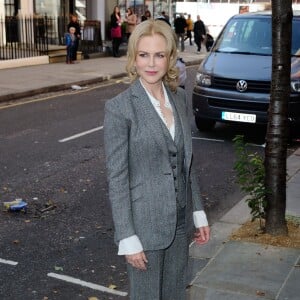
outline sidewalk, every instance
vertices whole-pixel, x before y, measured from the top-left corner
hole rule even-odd
[[[261,299],[296,300],[300,299],[300,249],[276,247],[238,241],[228,241],[228,236],[250,218],[249,210],[243,198],[239,203],[217,222],[212,225],[212,239],[207,245],[200,247],[190,246],[191,263],[190,267],[191,273],[192,285],[189,291],[189,300],[248,300]],[[89,84],[101,82],[110,79],[126,76],[125,70],[126,56],[119,58],[107,57],[84,60],[77,64],[69,65],[62,63],[0,70],[0,102],[31,96],[42,93],[57,91],[71,88],[71,84],[82,86]],[[300,148],[287,159],[288,178],[287,187],[287,214],[300,217]],[[194,46],[186,46],[187,51],[179,54],[188,65],[198,65],[205,55],[205,52],[197,54]]]
[[[122,77],[127,75],[125,69],[126,55],[119,58],[109,57],[105,57],[83,60],[76,64],[68,65],[64,63],[60,63],[13,68],[14,69],[4,69],[0,70],[0,102],[27,97],[43,93],[51,92],[68,89],[73,85],[83,86],[89,84],[98,83],[110,79]],[[187,65],[199,65],[206,54],[205,50],[199,54],[196,53],[196,46],[186,46],[186,52],[179,52],[179,56],[183,58]]]
[[[211,240],[208,244],[200,247],[193,245],[190,248],[191,272],[194,274],[192,284],[189,292],[188,300],[246,300],[263,299],[296,300],[300,299],[300,249],[278,247],[240,241],[228,241],[230,234],[251,218],[249,209],[243,198],[238,204],[234,207],[217,222],[212,225]],[[287,160],[287,171],[288,175],[287,188],[287,203],[286,214],[300,218],[300,147]]]

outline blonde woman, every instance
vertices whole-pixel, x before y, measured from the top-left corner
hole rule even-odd
[[[172,29],[167,23],[157,20],[148,20],[137,25],[129,40],[127,70],[133,81],[129,88],[114,98],[106,102],[105,109],[104,135],[109,193],[115,229],[115,239],[118,245],[118,255],[124,255],[127,263],[130,286],[130,299],[139,300],[151,300],[155,299],[168,300],[185,300],[186,274],[188,255],[188,236],[193,227],[193,218],[196,229],[194,239],[200,245],[208,242],[210,234],[206,216],[204,212],[199,188],[192,164],[192,144],[191,131],[185,94],[183,89],[177,87],[178,81],[178,71],[176,67],[177,51],[175,37]]]

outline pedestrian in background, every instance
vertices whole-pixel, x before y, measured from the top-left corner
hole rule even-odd
[[[185,40],[188,39],[189,39],[190,46],[191,45],[193,45],[192,40],[193,23],[193,22],[191,18],[191,16],[189,13],[187,20],[186,18],[187,28],[187,34]]]
[[[180,14],[175,20],[174,22],[175,32],[177,36],[177,47],[179,50],[179,43],[180,45],[180,49],[182,53],[185,49],[184,43],[185,33],[187,27],[187,23],[185,18],[183,14]]]
[[[81,37],[81,30],[80,23],[79,23],[77,15],[73,14],[72,13],[70,20],[70,21],[67,26],[68,32],[69,32],[70,27],[74,27],[75,29],[75,33],[76,39],[74,47],[73,55],[72,60],[73,62],[77,60],[77,53],[79,45],[79,41]]]
[[[201,50],[201,45],[204,40],[206,37],[206,29],[203,21],[201,20],[200,15],[197,15],[197,20],[194,24],[194,30],[193,28],[194,34],[194,39],[197,46],[197,52],[200,52]]]
[[[177,60],[176,65],[178,69],[179,72],[178,77],[178,84],[181,88],[185,89],[185,83],[187,78],[186,65],[185,61],[180,57],[178,57]]]
[[[206,31],[205,45],[206,47],[207,52],[209,52],[213,45],[214,41],[214,39],[212,35],[211,35]]]
[[[119,48],[122,41],[122,28],[121,30],[122,21],[119,7],[117,6],[115,6],[112,14],[111,15],[111,30],[112,46],[113,56],[115,57],[119,57]]]
[[[128,41],[131,34],[135,28],[137,24],[137,17],[133,10],[133,8],[129,7],[127,10],[125,22],[126,22],[126,31],[127,41]]]
[[[73,58],[74,60],[74,52],[76,52],[76,43],[77,37],[75,33],[76,32],[76,28],[75,27],[71,27],[70,26],[68,34],[67,32],[65,36],[66,50],[67,48],[66,63],[68,64],[72,64],[74,63]]]
[[[169,18],[167,18],[165,12],[163,12],[155,19],[157,20],[161,20],[165,22],[170,26],[171,26],[171,23],[169,22]]]
[[[127,90],[107,102],[105,106],[104,137],[109,193],[115,229],[115,239],[118,245],[118,255],[125,255],[130,285],[130,300],[151,300],[155,299],[168,300],[185,300],[186,274],[188,258],[189,233],[193,228],[193,218],[196,231],[194,238],[196,243],[200,245],[208,242],[210,234],[206,216],[204,212],[197,177],[192,164],[192,140],[186,95],[183,89],[178,88],[178,71],[176,65],[177,55],[176,38],[172,29],[166,22],[155,20],[148,20],[137,25],[129,40],[127,70],[133,81]]]
[[[142,16],[141,19],[142,22],[147,20],[151,19],[151,12],[148,10],[146,10]]]
[[[167,15],[165,11],[163,11],[161,12],[161,16],[162,16],[166,19],[168,24],[170,24],[170,20],[168,15]]]

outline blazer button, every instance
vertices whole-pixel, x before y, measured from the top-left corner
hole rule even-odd
[[[175,164],[173,167],[172,165],[172,169],[176,169],[176,168]]]
[[[176,187],[175,190],[176,194],[178,191],[178,189]]]
[[[177,180],[176,176],[175,175],[174,180]]]
[[[174,153],[174,154],[171,155],[174,157],[178,156]]]

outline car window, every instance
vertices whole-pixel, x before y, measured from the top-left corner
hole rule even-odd
[[[271,18],[233,18],[227,23],[218,39],[216,41],[215,47],[213,51],[235,53],[253,54],[264,55],[272,55],[272,29]],[[292,27],[292,45],[291,54],[295,56],[300,56],[300,20],[294,17]]]
[[[225,27],[219,38],[216,43],[215,51],[222,52],[232,52],[239,53],[252,54],[271,55],[272,51],[271,30],[271,19],[254,18],[244,19],[232,19]]]

